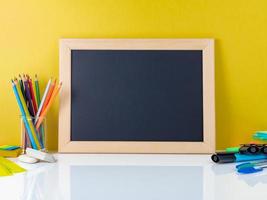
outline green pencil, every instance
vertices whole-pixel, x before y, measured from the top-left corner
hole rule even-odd
[[[38,79],[36,73],[35,75],[35,91],[37,103],[37,108],[39,108],[41,101],[40,96],[40,92]],[[40,140],[42,148],[45,148],[45,135],[44,131],[44,127],[43,123],[40,127]]]
[[[40,92],[38,79],[36,74],[35,76],[35,90],[37,101],[37,105],[38,109],[41,101],[40,98]]]

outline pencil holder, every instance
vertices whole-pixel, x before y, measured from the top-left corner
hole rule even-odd
[[[27,147],[28,147],[36,149],[37,148],[35,147],[39,145],[41,150],[46,151],[46,118],[43,118],[40,127],[36,128],[36,122],[38,122],[39,118],[32,117],[28,117],[20,116],[21,132],[21,146],[24,154]]]

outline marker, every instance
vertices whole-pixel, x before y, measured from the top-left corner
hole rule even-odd
[[[244,144],[246,145],[242,145],[239,150],[240,155],[241,154],[244,154],[249,155],[249,154],[251,155],[256,154],[260,154],[261,152],[262,145],[248,144]]]
[[[253,136],[253,138],[261,140],[267,140],[267,131],[257,131]]]
[[[234,153],[238,153],[240,148],[241,147],[229,147],[224,150],[227,152]]]
[[[216,163],[231,163],[236,162],[249,161],[258,160],[267,159],[267,155],[263,154],[251,155],[246,155],[237,153],[227,152],[217,152],[211,156],[212,161]]]

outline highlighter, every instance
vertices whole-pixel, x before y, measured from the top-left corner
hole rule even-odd
[[[237,153],[239,152],[240,147],[229,147],[225,149],[226,152]]]
[[[231,163],[238,162],[249,161],[258,160],[267,159],[267,155],[264,154],[248,155],[238,153],[228,152],[217,152],[211,156],[212,161],[216,163]]]

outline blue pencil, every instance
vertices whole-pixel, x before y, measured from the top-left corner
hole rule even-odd
[[[34,149],[37,149],[37,147],[34,141],[33,135],[32,135],[28,121],[26,118],[26,115],[22,105],[21,101],[19,97],[18,92],[14,83],[12,79],[12,86],[17,102],[19,106],[20,112],[21,110],[22,117],[28,133],[31,143]]]

